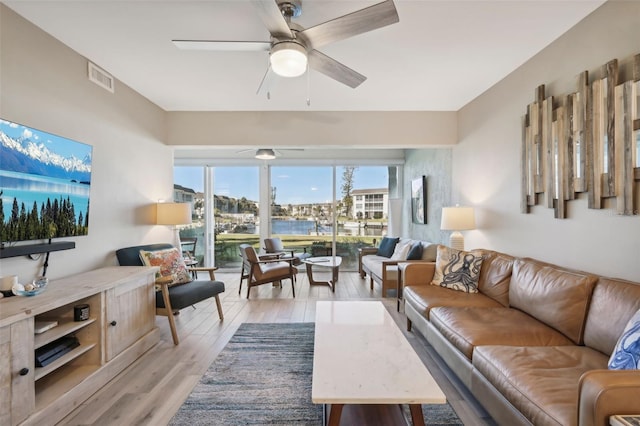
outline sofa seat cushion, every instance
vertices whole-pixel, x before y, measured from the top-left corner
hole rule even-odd
[[[289,273],[291,270],[293,274],[297,274],[297,268],[290,265],[290,262],[282,262],[271,262],[260,264],[259,269],[261,273],[254,273],[254,280],[266,280],[270,278],[280,278],[284,275]]]
[[[382,279],[382,274],[383,262],[390,262],[390,259],[382,256],[376,255],[366,255],[368,256],[363,256],[362,261],[363,267],[365,267],[370,273],[372,275],[379,279]],[[387,265],[387,280],[396,281],[398,273],[397,265]]]
[[[527,418],[535,425],[577,425],[578,387],[580,376],[586,371],[606,368],[608,358],[600,352],[584,346],[530,347],[480,346],[474,351],[473,362],[474,367]]]
[[[501,307],[501,304],[491,298],[479,293],[465,293],[456,291],[446,288],[430,285],[420,285],[416,286],[408,286],[403,289],[403,297],[406,302],[428,319],[431,308],[442,306],[451,307]]]
[[[441,334],[471,361],[474,347],[488,345],[523,346],[554,346],[573,345],[572,341],[559,332],[518,310],[504,307],[490,308],[466,307],[434,307],[430,313],[430,321]]]

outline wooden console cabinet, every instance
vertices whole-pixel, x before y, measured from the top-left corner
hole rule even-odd
[[[0,299],[0,425],[55,424],[108,382],[159,341],[159,333],[155,325],[155,299],[154,282],[155,268],[137,267],[109,267],[51,281],[43,293],[32,297],[13,297]],[[43,367],[35,367],[35,350],[64,336],[75,336],[81,345]],[[89,304],[90,318],[83,321],[74,321],[74,307],[81,304]],[[57,321],[58,325],[40,334],[34,334],[35,325],[41,321]]]

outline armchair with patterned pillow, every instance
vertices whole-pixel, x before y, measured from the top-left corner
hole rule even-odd
[[[181,251],[170,244],[155,244],[135,246],[120,249],[115,252],[120,266],[159,266],[159,271],[156,275],[156,315],[162,315],[168,317],[174,344],[178,346],[179,342],[174,316],[178,311],[188,306],[192,306],[211,297],[215,298],[218,314],[220,321],[224,320],[219,294],[225,291],[224,283],[215,279],[215,267],[211,268],[207,267],[187,268],[184,262]],[[209,280],[204,280],[193,279],[191,272],[209,272]]]

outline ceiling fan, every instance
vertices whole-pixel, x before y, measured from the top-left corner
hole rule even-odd
[[[305,29],[291,21],[302,14],[302,0],[250,0],[271,35],[270,41],[230,41],[208,40],[171,40],[178,48],[192,50],[235,51],[270,51],[270,68],[278,75],[285,77],[296,77],[302,75],[310,68],[320,72],[335,80],[353,88],[358,87],[367,77],[316,50],[321,46],[386,26],[398,22],[399,18],[393,0],[387,0],[309,28]]]
[[[282,155],[282,151],[305,151],[301,148],[281,148],[277,149],[267,148],[259,148],[255,150],[255,155],[253,156],[257,159],[268,160],[274,159]],[[254,151],[254,149],[245,149],[235,152],[239,154],[247,152]]]

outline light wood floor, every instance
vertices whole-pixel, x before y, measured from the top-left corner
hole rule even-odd
[[[285,281],[282,289],[267,284],[251,289],[251,299],[246,300],[246,284],[242,289],[242,295],[238,296],[239,272],[219,273],[215,277],[225,283],[226,291],[220,296],[226,320],[219,322],[213,299],[198,304],[195,309],[189,308],[182,310],[176,321],[181,342],[177,347],[172,344],[167,318],[158,316],[155,321],[161,331],[162,341],[63,420],[60,425],[165,425],[171,419],[202,375],[224,347],[240,324],[244,322],[314,322],[315,302],[319,300],[382,300],[402,330],[406,329],[404,315],[396,312],[396,298],[381,298],[378,284],[370,291],[368,280],[362,280],[357,273],[341,272],[334,295],[327,286],[309,286],[306,274],[298,273],[296,288],[296,299],[292,298],[290,281]],[[465,425],[491,425],[495,424],[475,401],[433,350],[419,334],[405,332],[407,338],[439,384],[453,407]]]

